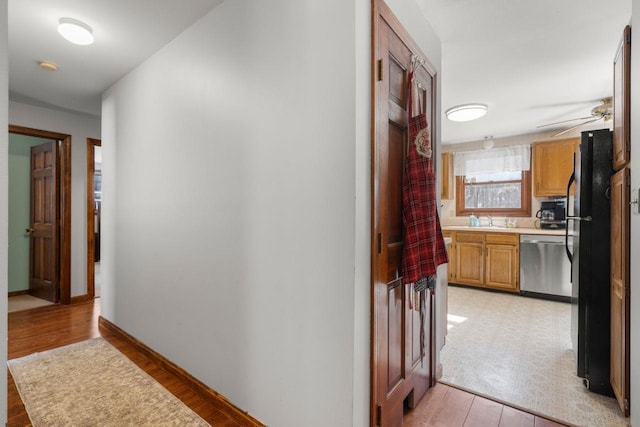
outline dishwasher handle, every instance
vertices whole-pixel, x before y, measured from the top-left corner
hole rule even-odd
[[[553,245],[564,246],[565,244],[564,239],[563,241],[559,241],[555,240],[556,241],[542,240],[521,240],[521,244],[538,244]]]

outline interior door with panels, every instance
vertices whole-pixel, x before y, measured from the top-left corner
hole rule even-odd
[[[31,212],[30,227],[27,231],[30,239],[30,252],[29,293],[34,296],[54,302],[58,302],[59,297],[58,284],[58,246],[59,242],[58,233],[58,209],[57,194],[58,182],[57,163],[58,153],[57,141],[52,141],[31,148]]]
[[[402,190],[408,133],[408,76],[413,54],[421,55],[383,1],[375,1],[374,6],[374,80],[373,84],[374,122],[374,137],[372,148],[372,337],[371,425],[402,426],[403,406],[416,404],[433,381],[432,366],[435,360],[430,343],[431,327],[428,314],[424,320],[425,344],[423,352],[420,309],[432,306],[430,294],[423,302],[413,296],[412,285],[403,285],[401,274],[403,243]],[[420,99],[429,121],[433,125],[433,103],[434,73],[427,65],[421,67],[416,74],[422,88]]]

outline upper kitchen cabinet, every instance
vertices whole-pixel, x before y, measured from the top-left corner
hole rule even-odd
[[[534,142],[532,147],[534,188],[534,195],[538,197],[555,196],[566,195],[568,181],[573,171],[573,155],[580,141],[578,137],[558,140]]]
[[[446,152],[441,155],[442,164],[441,171],[442,175],[441,186],[441,199],[446,200],[453,199],[453,180],[452,176],[453,172],[453,154]]]
[[[631,43],[631,29],[628,25],[624,30],[622,39],[615,56],[614,63],[613,118],[613,166],[615,170],[619,170],[630,161],[630,65]]]

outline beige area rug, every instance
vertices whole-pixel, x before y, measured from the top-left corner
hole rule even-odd
[[[90,340],[8,361],[8,365],[31,421],[34,427],[77,426],[210,426],[206,422],[150,376],[102,338],[95,338]]]
[[[448,333],[445,346],[441,352],[443,371],[441,381],[464,388],[537,413],[579,426],[592,427],[627,427],[629,420],[623,417],[615,399],[588,391],[577,376],[571,341],[571,304],[461,287],[449,287],[448,312]]]

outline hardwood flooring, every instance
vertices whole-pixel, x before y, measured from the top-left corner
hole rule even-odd
[[[405,415],[403,421],[403,427],[553,427],[563,427],[564,425],[502,404],[444,384],[439,382],[435,387],[428,391],[417,407]]]
[[[100,299],[66,306],[57,305],[12,313],[8,314],[8,360],[101,336],[123,353],[213,426],[230,427],[255,425],[230,412],[222,397],[218,402],[205,398],[190,388],[177,377],[164,370],[125,341],[98,327],[98,320],[100,313]],[[422,400],[416,408],[405,415],[403,425],[408,427],[427,426],[458,427],[558,427],[562,425],[443,384],[437,384]],[[10,374],[8,384],[8,427],[31,426],[30,421]]]
[[[228,406],[222,399],[216,402],[209,398],[205,398],[191,389],[177,377],[164,370],[128,343],[104,330],[98,329],[98,319],[100,312],[100,299],[66,306],[59,305],[12,313],[8,317],[8,359],[20,358],[26,355],[59,347],[95,337],[101,336],[154,378],[195,412],[212,425],[226,427],[255,426],[240,417],[230,413]],[[8,427],[22,427],[31,425],[27,414],[10,374],[8,372]]]

